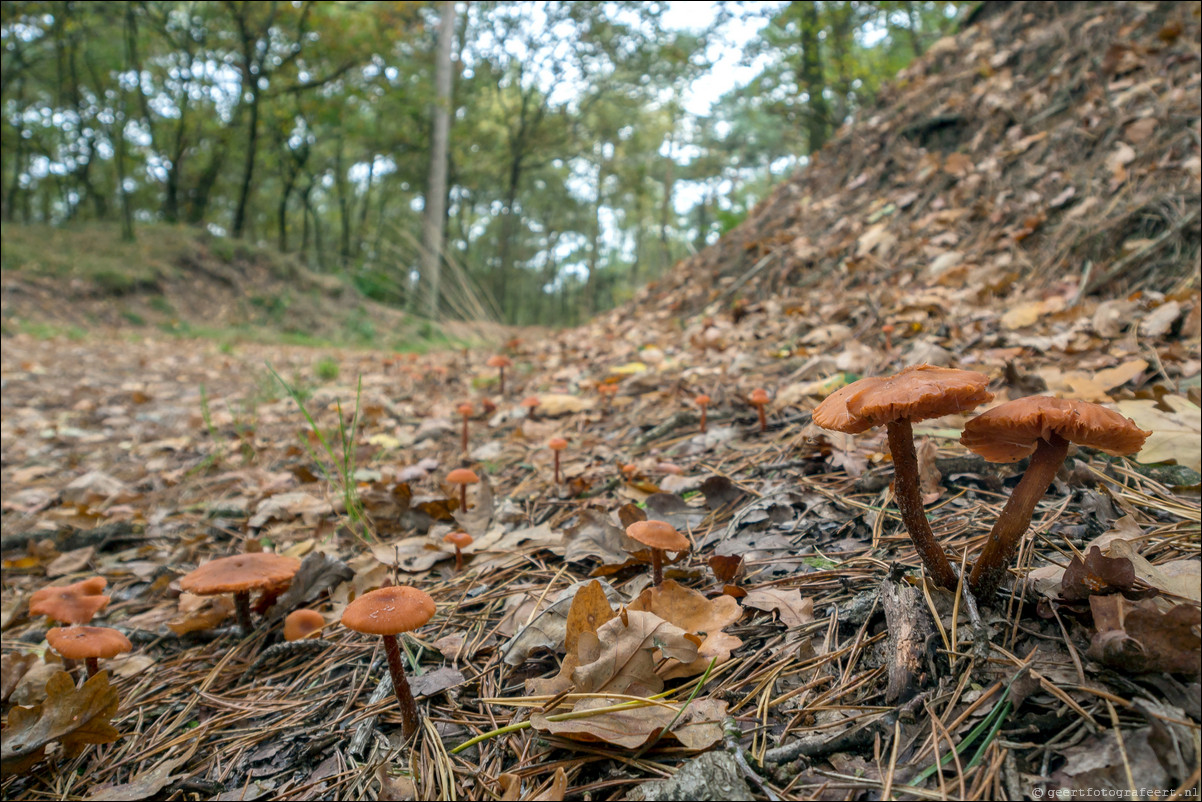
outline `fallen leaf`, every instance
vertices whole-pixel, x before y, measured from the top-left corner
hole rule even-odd
[[[687,632],[694,633],[716,632],[737,621],[742,616],[742,610],[737,600],[727,595],[709,599],[699,592],[683,586],[671,579],[666,579],[660,585],[647,588],[627,606],[627,610],[649,612]]]
[[[567,618],[578,590],[590,582],[598,581],[607,599],[612,602],[621,602],[622,596],[606,582],[598,580],[584,580],[568,587],[555,596],[550,605],[517,631],[502,648],[502,658],[505,663],[516,666],[524,662],[532,651],[537,648],[559,649],[566,640]]]
[[[28,654],[16,652],[9,652],[0,657],[0,702],[7,702],[20,681],[31,668],[38,662],[37,654]]]
[[[1163,613],[1151,599],[1132,603],[1119,595],[1091,596],[1089,600],[1097,631],[1092,640],[1088,652],[1091,657],[1120,670],[1136,673],[1163,672],[1197,675],[1202,672],[1202,638],[1198,635],[1202,624],[1202,611],[1190,604],[1179,604]]]
[[[1092,546],[1083,560],[1075,554],[1063,575],[1061,586],[1061,596],[1069,602],[1083,601],[1091,596],[1117,593],[1130,590],[1135,583],[1135,572],[1129,559],[1122,557],[1105,557],[1097,546]]]
[[[699,638],[649,612],[627,611],[624,616],[615,617],[599,628],[596,637],[599,647],[597,658],[573,670],[572,677],[578,691],[585,693],[617,693],[648,697],[663,690],[663,680],[656,672],[657,661],[664,657],[677,659],[682,663],[690,663],[697,658]]]
[[[141,800],[156,798],[161,790],[178,779],[183,774],[173,774],[176,768],[186,763],[192,756],[200,743],[200,739],[191,739],[191,745],[184,753],[163,760],[152,768],[142,772],[127,783],[94,788],[86,799],[90,802],[137,802]]]
[[[637,749],[661,733],[678,741],[689,750],[705,750],[723,739],[722,722],[726,714],[726,702],[708,699],[694,700],[671,729],[663,732],[671,725],[677,714],[670,708],[654,705],[588,715],[589,711],[612,706],[623,701],[617,699],[591,698],[579,701],[570,712],[578,717],[558,721],[559,715],[535,713],[530,716],[531,725],[538,730],[583,741],[600,741],[631,749]]]
[[[1124,400],[1115,404],[1118,411],[1130,418],[1143,429],[1152,431],[1140,452],[1132,456],[1135,460],[1146,464],[1172,461],[1202,473],[1202,450],[1197,446],[1202,435],[1202,409],[1179,395],[1165,395],[1159,401],[1145,400]],[[1173,412],[1166,412],[1158,407],[1161,403],[1170,406]]]
[[[603,565],[622,566],[636,562],[630,558],[630,554],[641,549],[641,545],[625,534],[624,529],[613,524],[606,513],[589,508],[580,511],[577,522],[565,529],[563,534],[565,546],[564,559],[568,562],[580,562],[589,558],[597,558]]]
[[[77,690],[69,674],[57,671],[46,684],[47,697],[43,703],[31,708],[15,707],[10,711],[0,747],[0,764],[6,773],[22,773],[41,760],[49,743],[58,740],[68,756],[73,756],[86,744],[112,743],[121,736],[110,723],[118,708],[117,691],[109,685],[107,672],[101,671],[89,679]]]
[[[46,575],[50,578],[68,575],[81,571],[89,566],[95,554],[95,548],[91,546],[85,547],[62,553],[46,566]]]
[[[751,590],[743,601],[744,606],[766,611],[778,611],[780,621],[789,629],[802,626],[814,620],[812,598],[803,598],[799,590],[795,589],[787,591],[773,588]]]
[[[444,666],[439,668],[408,679],[411,691],[415,698],[431,697],[457,686],[465,682],[465,676],[458,670],[450,667]]]

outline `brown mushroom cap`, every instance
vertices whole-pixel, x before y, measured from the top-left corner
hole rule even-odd
[[[416,588],[409,586],[390,586],[368,592],[354,600],[346,607],[341,621],[344,626],[361,633],[377,635],[393,635],[414,630],[425,624],[435,613],[435,604],[430,596]]]
[[[260,588],[279,588],[288,584],[300,566],[300,559],[264,552],[257,552],[231,556],[210,561],[180,579],[179,584],[182,590],[198,595],[245,592]]]
[[[960,441],[963,445],[991,462],[1005,463],[1018,461],[1033,453],[1041,439],[1048,440],[1053,432],[1070,442],[1100,450],[1115,457],[1139,451],[1151,432],[1142,430],[1130,419],[1097,404],[1045,396],[1030,396],[1007,402],[985,412],[967,423]]]
[[[488,358],[487,363],[488,367],[495,367],[500,368],[512,366],[512,361],[503,355],[494,355]]]
[[[457,411],[461,416],[468,417],[473,414],[473,408],[471,404],[466,402],[458,405],[457,407]]]
[[[767,404],[770,400],[768,393],[762,388],[753,389],[749,399],[752,404],[757,405]]]
[[[705,394],[700,394],[695,397],[694,401],[697,405],[702,406],[707,406],[711,401],[711,397]]]
[[[85,624],[109,603],[110,597],[102,595],[107,583],[105,577],[92,577],[69,585],[44,587],[30,595],[29,610],[32,615],[44,615],[56,621],[71,624]]]
[[[449,533],[443,537],[443,541],[451,544],[461,549],[470,545],[475,540],[470,534],[460,531]]]
[[[478,475],[472,470],[464,468],[456,468],[447,474],[446,481],[453,484],[459,484],[464,485],[478,483],[479,479]]]
[[[325,624],[323,616],[315,610],[307,609],[299,609],[292,612],[285,618],[284,633],[285,640],[290,642],[303,639],[321,631]]]
[[[556,437],[550,439],[548,442],[548,446],[551,450],[558,451],[566,449],[569,443],[564,438]]]
[[[859,433],[876,426],[900,420],[918,421],[969,410],[992,399],[993,395],[987,389],[988,377],[977,372],[935,367],[926,364],[908,367],[890,377],[871,377],[859,380],[833,393],[814,410],[813,421],[821,427],[851,433]]]
[[[128,638],[117,630],[105,627],[79,626],[52,628],[46,634],[47,641],[61,656],[68,659],[109,658],[131,650],[132,645]]]
[[[667,522],[654,520],[633,522],[626,530],[627,535],[639,542],[650,547],[662,550],[680,552],[690,548],[690,541]]]
[[[520,405],[525,408],[529,409],[538,407],[540,404],[540,399],[536,396],[529,396],[521,401]]]

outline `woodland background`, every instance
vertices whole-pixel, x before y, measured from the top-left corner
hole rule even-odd
[[[0,196],[8,243],[21,237],[9,224],[49,224],[78,232],[98,223],[130,240],[194,235],[173,223],[210,232],[222,247],[269,245],[318,273],[347,276],[370,299],[425,314],[522,324],[574,324],[630,298],[634,289],[729,230],[857,111],[873,101],[882,83],[957,24],[965,4],[938,2],[729,3],[691,12],[664,2],[524,3],[306,2],[4,2]],[[434,265],[423,265],[423,220],[436,141],[432,114],[441,102],[450,112],[444,208],[442,283],[433,304]],[[440,15],[452,13],[451,100],[438,100],[435,78]],[[749,79],[719,97],[705,95],[713,62],[724,55],[745,65]],[[33,258],[18,243],[5,269],[26,266]],[[120,249],[107,242],[80,246],[84,253]],[[113,267],[101,279],[121,286],[123,270]],[[704,27],[682,29],[678,20],[697,17]],[[746,47],[724,43],[737,30]],[[688,101],[699,92],[713,103]]]

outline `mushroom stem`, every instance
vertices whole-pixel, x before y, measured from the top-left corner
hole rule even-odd
[[[759,421],[759,430],[761,433],[766,431],[766,422],[765,405],[761,404],[756,405]]]
[[[468,415],[463,415],[461,442],[461,450],[466,453],[468,450]]]
[[[701,406],[700,425],[700,432],[704,434],[707,432],[707,408],[704,404]]]
[[[233,594],[234,596],[236,615],[239,628],[244,636],[248,634],[252,631],[252,623],[250,607],[250,595],[249,591],[238,591]]]
[[[460,546],[456,544],[456,571],[461,570],[462,566],[462,552]]]
[[[409,740],[416,734],[419,724],[418,711],[403,669],[398,642],[396,635],[383,635],[386,654],[395,693],[401,710],[404,739]]]
[[[662,572],[663,550],[656,548],[651,548],[652,560],[653,585],[657,587],[662,584]]]
[[[505,370],[503,365],[499,367],[499,391],[500,395],[505,396]]]
[[[557,485],[560,483],[560,461],[559,450],[553,451],[554,457],[554,480]]]
[[[99,672],[98,657],[87,657],[85,660],[87,678],[90,679]]]
[[[895,470],[895,498],[904,523],[927,571],[938,585],[953,590],[957,585],[957,576],[946,555],[935,539],[924,510],[919,486],[917,457],[913,442],[912,424],[908,419],[902,419],[886,423],[889,444]]]
[[[1017,546],[1028,527],[1036,505],[1047,491],[1066,457],[1069,441],[1052,431],[1049,439],[1040,439],[1028,467],[993,526],[985,546],[970,576],[970,586],[978,599],[983,599],[996,589]]]
[[[467,502],[466,500],[467,484],[463,482],[460,486],[460,510],[466,512],[467,510]]]

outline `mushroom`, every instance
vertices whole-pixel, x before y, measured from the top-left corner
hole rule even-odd
[[[448,483],[460,485],[460,509],[465,512],[467,508],[466,495],[467,485],[478,483],[479,479],[478,475],[472,470],[465,468],[460,468],[452,470],[445,479]]]
[[[266,552],[258,552],[231,556],[210,561],[180,579],[179,585],[182,590],[198,595],[214,595],[228,592],[234,595],[238,625],[244,635],[251,632],[250,595],[253,590],[278,593],[282,587],[289,583],[301,564],[299,559]]]
[[[285,618],[284,631],[284,639],[289,642],[311,638],[320,638],[321,631],[325,624],[323,616],[315,610],[309,609],[299,609],[292,612]]]
[[[908,367],[893,376],[865,378],[844,387],[829,396],[813,412],[813,422],[823,428],[855,434],[885,423],[895,472],[895,498],[904,523],[926,569],[938,585],[954,589],[958,581],[956,573],[935,538],[925,514],[919,484],[917,457],[913,443],[912,422],[972,409],[994,397],[987,389],[988,377],[975,372],[919,365]]]
[[[100,658],[108,659],[132,649],[132,645],[126,636],[117,630],[105,627],[82,626],[52,627],[46,634],[46,641],[64,658],[70,660],[85,659],[87,675],[90,678],[99,672],[98,662]]]
[[[690,541],[667,522],[655,520],[637,521],[626,528],[626,534],[635,540],[651,548],[653,585],[658,586],[662,583],[662,564],[665,551],[681,552],[690,549]]]
[[[1036,504],[1043,497],[1065,459],[1070,442],[1100,450],[1115,457],[1138,452],[1151,432],[1140,430],[1133,421],[1097,404],[1042,396],[1032,396],[1006,402],[967,422],[961,440],[962,444],[988,461],[1002,463],[1015,462],[1030,455],[1030,463],[995,523],[970,577],[971,590],[979,597],[993,593],[1000,582],[1017,546],[1028,527]]]
[[[462,569],[462,549],[470,545],[475,539],[469,534],[462,531],[448,533],[444,536],[443,541],[454,545],[456,557],[456,571]]]
[[[95,614],[107,606],[110,597],[102,595],[107,583],[105,577],[91,577],[69,585],[44,587],[34,592],[29,599],[29,610],[31,615],[43,615],[61,623],[72,624],[85,624],[92,620]]]
[[[711,401],[710,395],[700,394],[694,398],[694,402],[701,408],[700,423],[700,432],[704,434],[707,430],[707,408]]]
[[[749,397],[749,402],[757,409],[759,421],[759,431],[763,433],[766,429],[766,421],[765,408],[770,400],[768,393],[762,388],[758,388],[753,390]]]
[[[521,401],[521,406],[526,409],[527,418],[534,421],[535,415],[535,411],[540,403],[540,399],[536,396],[529,396]]]
[[[487,361],[487,366],[498,368],[499,372],[499,394],[503,396],[505,393],[505,368],[512,366],[512,361],[507,357],[499,354],[490,357]]]
[[[556,484],[560,484],[560,452],[568,447],[568,443],[565,439],[558,437],[549,439],[548,446],[553,452],[554,456],[554,480]]]
[[[462,425],[461,448],[462,452],[467,452],[468,448],[468,421],[473,412],[473,408],[470,403],[465,402],[458,405],[457,410],[462,417]]]
[[[417,708],[404,673],[397,638],[398,634],[415,630],[425,624],[435,613],[435,604],[429,595],[411,586],[390,586],[367,592],[347,605],[341,620],[343,626],[361,633],[382,636],[394,689],[401,711],[405,740],[411,739],[418,730],[418,715]]]
[[[620,388],[618,384],[604,383],[597,386],[597,391],[604,401],[604,406],[606,410],[612,410],[613,398],[618,392]]]

